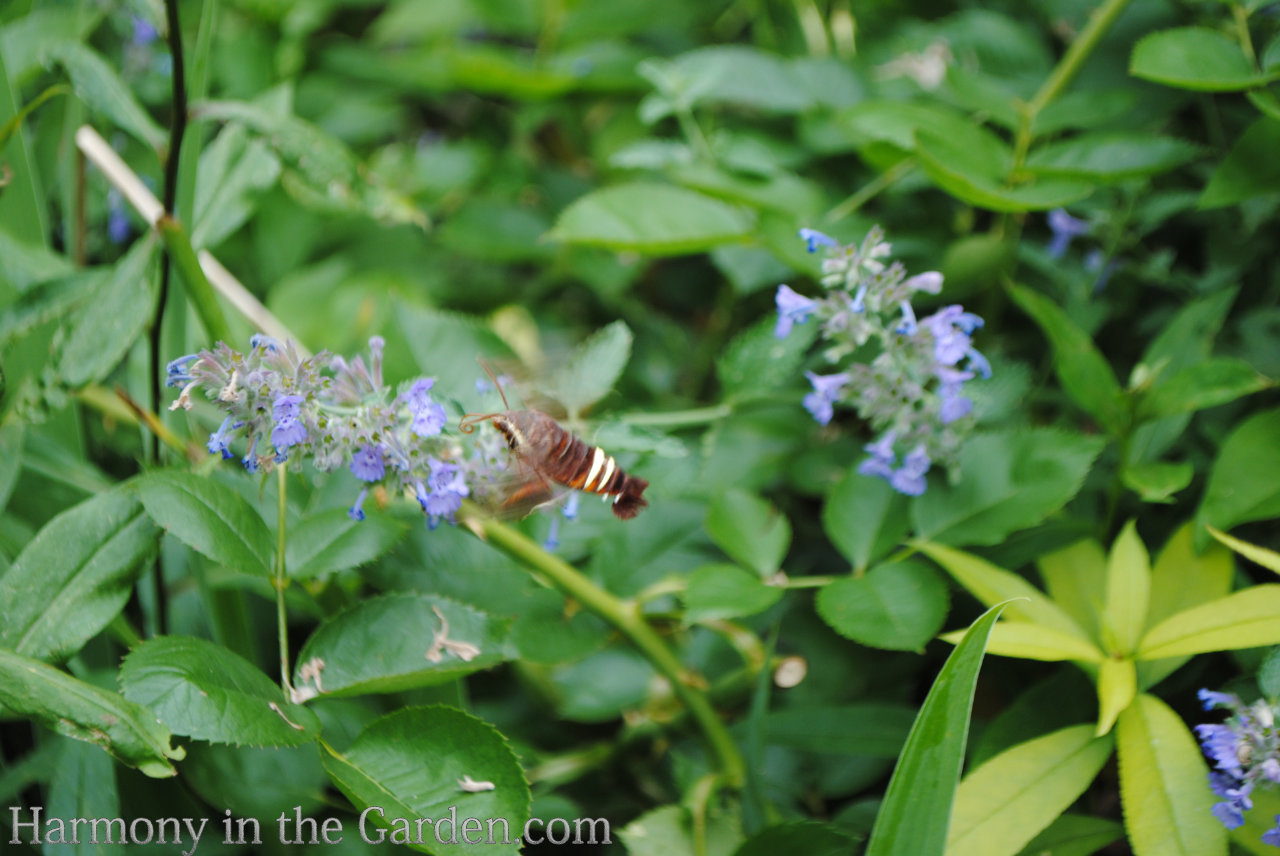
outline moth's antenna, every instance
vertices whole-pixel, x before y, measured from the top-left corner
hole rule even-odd
[[[509,411],[511,409],[501,385],[497,377],[489,365],[482,359],[482,358],[478,357],[476,358],[493,382],[503,401],[505,409]]]

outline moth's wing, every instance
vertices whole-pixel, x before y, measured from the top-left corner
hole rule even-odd
[[[541,507],[558,501],[565,491],[554,483],[537,469],[514,453],[509,455],[508,467],[503,473],[473,487],[473,498],[494,516],[503,519],[521,519]]]

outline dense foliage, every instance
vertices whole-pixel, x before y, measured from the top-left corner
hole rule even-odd
[[[633,855],[803,853],[1206,856],[1274,852],[1280,841],[1280,655],[1280,564],[1273,522],[1280,514],[1280,269],[1274,237],[1280,227],[1280,19],[1262,2],[851,3],[847,0],[393,0],[11,0],[0,7],[0,833],[5,852],[126,852],[273,853],[311,842],[338,854],[387,848],[502,853],[573,843]]]

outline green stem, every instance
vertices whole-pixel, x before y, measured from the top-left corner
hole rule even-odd
[[[1241,48],[1252,66],[1256,69],[1257,65],[1256,53],[1254,49],[1248,27],[1248,11],[1240,4],[1235,2],[1232,6],[1233,17]]]
[[[187,292],[211,341],[232,342],[230,328],[214,291],[203,271],[186,231],[178,221],[167,215],[163,215],[156,221],[156,228],[170,255],[171,260],[181,275],[187,287]]]
[[[293,693],[289,676],[289,662],[285,592],[288,584],[285,563],[287,536],[287,461],[280,463],[277,468],[278,496],[277,549],[274,584],[276,592],[278,633],[281,673],[281,684],[287,700],[293,701]]]
[[[485,515],[472,503],[464,503],[458,519],[479,537],[520,562],[617,628],[650,662],[667,680],[702,732],[728,786],[739,787],[744,779],[745,765],[736,745],[705,692],[696,686],[698,682],[646,621],[635,604],[623,601],[589,580],[573,567],[545,550],[518,531]]]
[[[1012,172],[1019,170],[1023,164],[1032,139],[1034,122],[1041,111],[1068,87],[1107,31],[1131,0],[1106,0],[1091,15],[1085,26],[1071,43],[1057,66],[1022,112],[1021,121],[1015,137],[1015,147]]]
[[[644,413],[633,413],[622,416],[620,421],[633,425],[672,428],[702,425],[718,421],[731,416],[734,408],[728,403],[712,406],[675,411]]]
[[[823,219],[827,223],[834,223],[854,213],[869,201],[908,174],[916,167],[916,160],[912,157],[907,157],[873,179],[828,212]]]

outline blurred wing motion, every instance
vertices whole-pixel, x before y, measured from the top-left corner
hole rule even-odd
[[[490,421],[503,436],[514,457],[532,472],[532,476],[505,500],[504,507],[530,508],[552,498],[552,482],[571,488],[597,494],[612,501],[613,515],[624,520],[633,518],[648,504],[642,495],[649,483],[645,480],[625,473],[611,456],[598,447],[589,445],[562,427],[549,415],[537,410],[506,411],[499,413],[466,415],[458,427],[468,434],[481,422]]]

